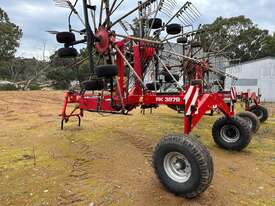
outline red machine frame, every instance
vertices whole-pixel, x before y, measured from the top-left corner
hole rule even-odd
[[[185,90],[174,94],[157,93],[156,91],[143,90],[141,86],[142,72],[141,60],[149,61],[153,59],[155,51],[153,47],[146,46],[143,42],[133,45],[134,68],[135,82],[134,87],[128,92],[124,86],[124,74],[125,60],[123,57],[125,47],[125,43],[131,41],[131,37],[119,41],[113,40],[116,50],[116,63],[118,70],[117,82],[115,91],[120,94],[113,96],[113,90],[110,95],[104,95],[103,93],[96,95],[90,95],[85,92],[72,92],[70,91],[65,94],[64,106],[61,114],[62,120],[61,128],[63,129],[64,122],[68,122],[71,117],[79,117],[79,127],[80,125],[81,117],[84,117],[84,111],[122,114],[126,114],[138,106],[145,105],[173,105],[184,106],[185,115],[184,118],[184,133],[189,134],[199,121],[204,114],[215,106],[218,108],[229,118],[234,115],[234,111],[225,103],[223,94],[219,93],[205,93],[202,82],[204,68],[208,67],[203,62],[202,64],[194,63],[195,75],[194,83],[185,85]],[[75,109],[69,114],[66,113],[68,104],[76,104]],[[121,105],[120,110],[111,105]]]

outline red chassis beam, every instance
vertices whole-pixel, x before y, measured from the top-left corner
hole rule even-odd
[[[124,66],[127,61],[123,55],[124,51],[124,44],[130,39],[125,39],[115,43],[117,51],[116,63],[118,70],[118,75],[116,78],[117,83],[115,95],[103,95],[103,93],[97,95],[84,93],[84,94],[77,92],[67,92],[65,95],[64,106],[61,114],[62,120],[62,130],[63,128],[63,122],[69,121],[69,118],[76,116],[80,119],[84,114],[84,111],[95,112],[101,112],[123,114],[127,113],[138,106],[145,105],[173,105],[184,106],[185,110],[184,123],[184,133],[189,134],[205,113],[215,106],[221,110],[228,118],[235,114],[230,111],[230,107],[225,103],[221,94],[217,93],[204,93],[202,85],[186,85],[185,90],[176,94],[161,94],[147,90],[143,91],[141,87],[142,71],[141,61],[150,61],[154,56],[154,48],[147,47],[142,43],[137,44],[132,47],[134,60],[133,71],[136,78],[134,86],[128,93],[124,86]],[[74,104],[76,105],[72,112],[68,115],[66,112],[68,104]],[[196,77],[198,79],[202,76],[201,68],[197,64]]]
[[[157,94],[154,92],[148,92],[143,95],[132,95],[127,98],[123,99],[127,111],[130,111],[138,106],[145,104],[146,105],[173,105],[184,106],[185,110],[184,123],[184,133],[189,134],[196,125],[199,122],[203,115],[213,107],[213,105],[217,106],[227,117],[231,117],[234,113],[230,111],[230,107],[225,103],[221,95],[217,93],[209,94],[202,94],[197,96],[191,95],[187,99],[188,91],[192,89],[188,89],[186,92],[182,92],[178,94],[174,95],[167,95]],[[110,95],[100,96],[92,96],[82,95],[78,93],[73,93],[67,92],[65,96],[64,107],[61,115],[62,119],[68,120],[70,117],[74,116],[83,117],[83,111],[98,112],[121,113],[118,109],[111,105]],[[76,104],[76,108],[73,112],[68,115],[66,112],[67,104]],[[120,103],[120,99],[117,95],[114,98],[114,105],[118,105]],[[194,90],[198,90],[199,88],[195,86],[190,86]],[[75,112],[79,110],[76,114]]]

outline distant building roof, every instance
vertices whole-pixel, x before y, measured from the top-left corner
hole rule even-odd
[[[275,60],[275,57],[274,57],[269,56],[265,57],[258,59],[248,61],[238,64],[234,64],[227,67],[225,68],[228,68],[242,65],[249,64],[256,62],[257,62],[269,59]]]
[[[0,85],[4,85],[8,84],[15,85],[15,83],[8,81],[4,80],[0,80]]]

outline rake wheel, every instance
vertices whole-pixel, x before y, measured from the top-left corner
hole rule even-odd
[[[207,149],[197,140],[193,138],[187,136],[169,135],[162,140],[156,147],[154,152],[153,161],[155,172],[166,189],[178,196],[182,196],[190,199],[196,197],[206,190],[211,182],[213,177],[213,164],[212,159]]]

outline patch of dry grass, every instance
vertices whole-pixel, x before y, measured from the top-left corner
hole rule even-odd
[[[130,116],[90,114],[86,112],[80,129],[77,125],[77,121],[73,119],[65,126],[65,131],[60,131],[60,121],[58,114],[62,105],[63,92],[0,92],[0,121],[2,126],[0,136],[0,199],[1,205],[87,205],[91,202],[95,202],[99,205],[214,205],[236,205],[275,206],[275,121],[271,120],[262,125],[260,130],[254,137],[248,148],[243,152],[239,153],[221,150],[213,142],[211,133],[212,125],[218,116],[205,116],[191,134],[201,140],[209,149],[214,159],[215,173],[213,184],[202,197],[190,202],[173,196],[165,191],[159,184],[154,175],[149,161],[154,145],[164,136],[172,133],[183,134],[183,116],[165,107],[161,107],[152,114],[147,113],[144,117],[137,109]]]

